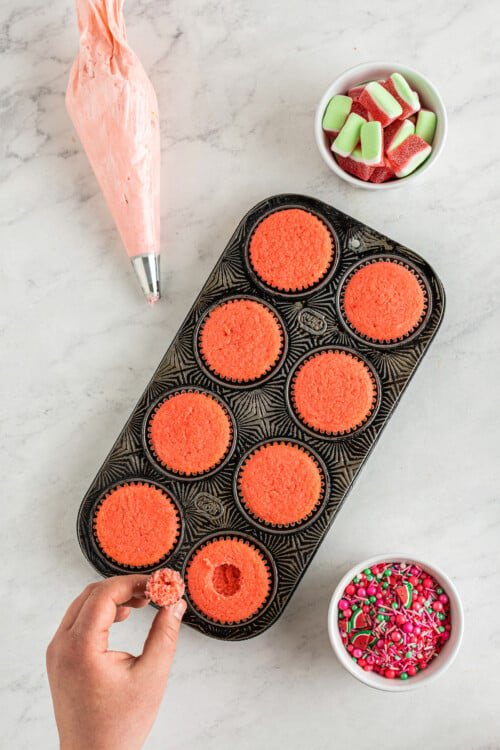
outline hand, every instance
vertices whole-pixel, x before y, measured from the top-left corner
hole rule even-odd
[[[149,603],[144,592],[147,579],[146,575],[125,575],[111,578],[88,586],[71,604],[47,650],[47,669],[62,750],[140,750],[155,720],[165,689],[170,668],[174,656],[180,623],[186,607],[185,601],[181,600],[171,607],[159,609],[139,658],[123,652],[108,651],[109,629],[114,622],[121,622],[129,616],[131,607],[140,608]]]

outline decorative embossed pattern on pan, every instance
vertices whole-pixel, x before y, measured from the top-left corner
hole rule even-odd
[[[445,303],[443,287],[432,268],[417,254],[319,200],[299,195],[276,195],[259,203],[242,219],[80,505],[77,524],[78,538],[85,556],[103,577],[131,571],[130,567],[117,564],[103,554],[94,537],[94,516],[100,501],[110,488],[126,482],[148,482],[160,487],[175,500],[181,514],[181,535],[170,557],[158,564],[138,569],[151,571],[166,564],[183,572],[194,552],[210,538],[240,538],[259,549],[269,568],[270,581],[268,598],[254,615],[236,623],[222,624],[202,616],[189,599],[185,622],[208,635],[227,640],[240,640],[258,635],[275,622],[282,613],[351,488],[356,477],[438,329],[443,316]],[[316,455],[326,473],[320,506],[305,523],[290,527],[264,525],[242,510],[234,477],[243,458],[254,447],[267,441],[291,441]],[[378,391],[376,412],[365,425],[344,435],[315,434],[298,420],[290,399],[290,381],[298,363],[315,350],[351,350],[372,367]],[[207,312],[223,300],[242,296],[260,300],[277,313],[285,328],[282,359],[265,378],[254,383],[229,383],[211,375],[198,353],[199,326]],[[227,408],[232,427],[231,442],[222,461],[206,474],[186,476],[164,471],[149,450],[147,416],[163,396],[174,391],[199,391],[212,395]],[[411,336],[399,342],[387,344],[365,340],[355,334],[343,316],[342,283],[364,259],[386,259],[404,264],[417,274],[426,292],[425,317]],[[249,243],[256,227],[267,215],[292,207],[313,213],[331,233],[334,249],[330,267],[314,287],[294,293],[274,290],[261,283],[248,262]]]

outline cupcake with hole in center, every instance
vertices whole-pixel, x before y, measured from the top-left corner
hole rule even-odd
[[[414,270],[404,263],[394,259],[380,259],[367,262],[356,269],[347,277],[340,294],[340,306],[345,320],[351,329],[363,338],[379,343],[391,343],[403,340],[414,332],[423,319],[427,308],[427,295],[424,283]]]
[[[350,351],[339,349],[325,349],[311,355],[299,365],[291,380],[291,400],[295,413],[301,422],[309,428],[319,433],[331,436],[347,435],[362,427],[374,413],[378,398],[378,389],[374,373],[367,363]]]
[[[199,391],[179,391],[168,396],[155,408],[149,419],[147,430],[148,444],[155,459],[167,470],[176,474],[187,476],[197,476],[208,472],[220,465],[227,456],[231,448],[233,436],[232,421],[226,408],[220,401],[210,394]]]
[[[306,210],[295,208],[276,211],[265,218],[258,224],[251,237],[248,250],[248,258],[251,268],[259,279],[267,286],[282,292],[301,292],[313,288],[326,276],[335,260],[336,250],[333,237],[330,231],[320,218]]]
[[[324,496],[324,476],[319,464],[311,452],[297,444],[275,441],[255,448],[243,462],[238,473],[237,482],[238,495],[243,506],[255,519],[272,526],[291,526],[299,524],[309,518],[318,507]]]
[[[95,538],[100,548],[108,558],[121,565],[132,567],[148,567],[158,563],[172,552],[178,540],[180,532],[180,521],[178,509],[167,493],[155,486],[145,483],[126,483],[113,488],[99,504],[95,513],[93,526]]]
[[[237,537],[213,539],[197,549],[188,564],[185,577],[188,595],[196,609],[211,620],[223,624],[234,624],[247,620],[259,611],[267,602],[271,589],[271,574],[269,566],[261,552],[252,543]]]
[[[243,298],[229,300],[221,303],[207,315],[200,327],[198,339],[198,347],[203,362],[212,373],[224,380],[239,383],[251,383],[264,377],[275,367],[283,351],[284,336],[282,326],[275,313],[263,303],[250,299]]]

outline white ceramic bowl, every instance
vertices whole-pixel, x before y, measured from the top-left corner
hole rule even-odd
[[[411,184],[431,168],[437,160],[443,149],[447,134],[447,115],[443,101],[437,89],[424,75],[409,67],[395,63],[385,62],[367,62],[349,69],[332,82],[324,94],[317,108],[315,118],[315,136],[317,145],[321,155],[328,166],[333,172],[351,185],[370,190],[385,190]],[[348,90],[354,86],[371,80],[386,79],[394,72],[401,73],[419,95],[422,106],[435,112],[437,116],[436,130],[433,142],[431,155],[423,164],[407,177],[377,184],[362,180],[346,172],[338,165],[330,148],[329,141],[322,128],[322,119],[328,103],[335,94],[346,94]]]
[[[331,599],[328,615],[328,629],[331,645],[342,666],[361,682],[373,688],[394,692],[405,692],[429,683],[443,673],[454,660],[462,641],[464,626],[464,618],[462,604],[455,586],[445,573],[434,565],[409,555],[396,554],[379,555],[358,563],[345,574],[337,586]],[[377,673],[364,671],[353,659],[343,644],[338,626],[338,603],[346,587],[357,574],[365,569],[384,562],[406,562],[418,565],[434,577],[449,597],[451,629],[450,637],[440,652],[429,664],[427,668],[406,680],[385,678]]]

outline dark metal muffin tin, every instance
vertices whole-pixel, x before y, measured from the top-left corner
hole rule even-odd
[[[104,555],[94,539],[93,516],[101,498],[118,483],[147,481],[161,487],[174,498],[181,512],[181,535],[172,555],[158,564],[142,570],[148,572],[167,565],[183,572],[195,549],[210,537],[239,536],[261,548],[269,564],[272,578],[270,598],[256,615],[233,626],[216,623],[199,613],[189,599],[185,622],[206,634],[226,640],[240,640],[260,634],[278,619],[336,516],[356,477],[440,325],[445,305],[443,286],[430,266],[417,254],[323,202],[300,195],[276,195],[259,203],[242,219],[83,500],[79,512],[77,526],[79,542],[86,557],[101,575],[108,576],[131,571],[131,567],[118,565]],[[369,362],[377,376],[380,391],[377,411],[362,429],[337,438],[308,430],[295,416],[289,397],[289,381],[298,363],[312,351],[333,346],[354,351]],[[262,524],[244,511],[236,495],[235,474],[246,453],[266,440],[290,440],[310,450],[318,457],[327,473],[323,502],[309,520],[291,527],[274,527]],[[234,420],[234,443],[226,459],[214,470],[203,476],[187,477],[166,472],[149,453],[146,438],[146,420],[154,405],[171,391],[197,389],[212,393],[225,403]],[[286,329],[283,362],[257,383],[229,383],[211,375],[196,350],[200,321],[215,304],[241,295],[263,301],[277,312]],[[416,270],[426,287],[429,304],[423,321],[408,338],[389,345],[367,341],[354,334],[342,317],[340,284],[354,266],[371,257],[398,259]],[[295,294],[275,291],[257,280],[247,258],[248,242],[257,224],[270,213],[287,208],[301,208],[317,215],[331,229],[338,251],[331,267],[315,288]]]

